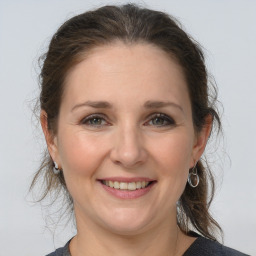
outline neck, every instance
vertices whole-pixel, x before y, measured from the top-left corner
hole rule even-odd
[[[92,256],[101,255],[107,256],[111,255],[134,256],[175,256],[180,249],[177,248],[184,235],[181,232],[177,226],[176,221],[176,216],[160,223],[162,224],[150,229],[141,231],[134,234],[117,234],[92,223],[88,220],[77,218],[77,235],[72,240],[70,244],[70,249],[72,256],[88,255]]]

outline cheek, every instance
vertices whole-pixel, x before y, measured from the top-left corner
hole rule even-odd
[[[183,134],[179,135],[180,134],[174,134],[171,136],[167,136],[161,141],[160,142],[158,147],[153,151],[159,156],[155,159],[159,159],[160,164],[164,167],[163,170],[163,175],[172,175],[172,173],[179,173],[182,171],[187,171],[189,168],[191,160],[192,154],[192,141],[190,136],[187,136]]]
[[[163,185],[163,195],[166,200],[177,201],[181,195],[185,187],[187,180],[188,171],[189,171],[192,154],[193,142],[190,136],[182,134],[173,134],[160,141],[158,149],[154,151],[156,163],[158,169],[158,173],[160,178]]]
[[[61,140],[60,140],[58,145],[60,157],[62,161],[62,167],[65,173],[68,177],[72,172],[72,176],[93,176],[95,171],[97,167],[101,162],[104,158],[105,152],[107,151],[102,139],[98,136],[91,136],[82,131],[71,134],[65,133],[60,136]]]

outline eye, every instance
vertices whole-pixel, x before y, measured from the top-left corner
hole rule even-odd
[[[159,127],[170,126],[171,126],[175,125],[175,121],[169,116],[165,114],[159,113],[152,115],[150,120],[147,123],[147,125],[151,125]]]
[[[103,126],[108,125],[108,124],[104,117],[103,116],[94,114],[95,115],[91,115],[83,119],[82,118],[81,124],[95,127],[99,128]]]

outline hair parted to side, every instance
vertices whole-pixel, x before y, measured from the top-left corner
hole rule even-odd
[[[165,13],[139,7],[133,3],[119,6],[104,6],[95,10],[86,12],[76,16],[65,22],[52,37],[48,51],[41,59],[43,63],[40,76],[41,91],[40,98],[40,109],[47,113],[48,129],[54,136],[57,132],[57,121],[64,88],[65,79],[70,69],[86,58],[91,49],[118,41],[128,44],[147,43],[158,47],[164,51],[173,59],[177,61],[183,70],[186,80],[191,102],[193,120],[195,131],[199,132],[206,123],[207,117],[211,116],[217,132],[221,129],[221,122],[215,106],[217,90],[210,83],[204,60],[204,56],[198,43],[185,33],[174,18]],[[177,221],[180,229],[186,233],[194,229],[209,239],[216,240],[216,231],[221,231],[220,227],[210,214],[209,209],[214,193],[214,179],[206,160],[197,162],[197,169],[200,180],[198,187],[192,188],[187,184],[185,189],[177,205]],[[62,171],[57,176],[52,172],[53,162],[47,150],[46,151],[42,163],[33,180],[30,189],[38,184],[45,187],[38,201],[42,201],[49,194],[58,195],[61,190],[65,193],[70,209],[74,209],[72,199],[67,189]],[[213,92],[208,86],[212,86]],[[43,185],[40,179],[43,178]]]

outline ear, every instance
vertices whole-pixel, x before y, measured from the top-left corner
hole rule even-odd
[[[205,119],[205,123],[203,127],[200,132],[198,132],[195,136],[194,146],[193,147],[192,158],[191,168],[193,167],[200,158],[202,155],[204,151],[209,137],[211,132],[212,126],[212,122],[213,120],[212,115],[209,114]]]
[[[55,161],[59,166],[58,152],[57,143],[57,139],[53,132],[48,129],[48,118],[47,113],[43,110],[41,110],[40,117],[40,121],[41,125],[45,138],[47,145],[48,150],[50,155],[54,162]]]

